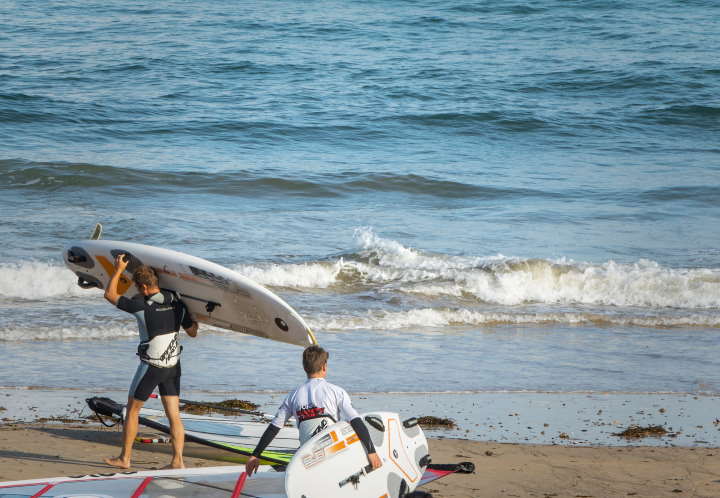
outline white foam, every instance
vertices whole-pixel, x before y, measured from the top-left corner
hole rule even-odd
[[[398,242],[380,237],[371,228],[360,228],[355,230],[355,238],[361,250],[361,255],[370,259],[371,263],[381,268],[392,268],[398,270],[406,269],[416,271],[423,271],[442,272],[453,269],[460,270],[471,268],[483,267],[496,262],[506,260],[505,256],[500,254],[480,257],[467,257],[451,255],[426,253],[411,248],[407,248]]]
[[[65,267],[37,261],[31,261],[14,264],[0,264],[0,296],[5,297],[33,300],[59,297],[80,296],[86,297],[98,293],[83,289],[77,286],[77,277]]]
[[[319,314],[308,318],[308,323],[311,328],[318,331],[387,330],[395,330],[410,329],[416,331],[423,331],[448,327],[511,325],[566,325],[625,326],[662,328],[667,327],[720,327],[720,316],[712,313],[698,313],[666,316],[661,314],[635,315],[617,315],[601,313],[583,312],[518,312],[514,313],[494,312],[485,312],[467,309],[431,308],[421,308],[395,312],[376,310],[353,316],[343,316]]]
[[[130,325],[123,325],[98,327],[86,326],[48,327],[39,326],[27,327],[17,327],[13,326],[0,328],[0,341],[19,342],[23,341],[64,340],[112,339],[130,337],[137,337],[138,333],[134,323]]]
[[[711,269],[673,269],[663,267],[652,261],[643,261],[633,264],[620,264],[612,261],[598,265],[539,260],[509,262],[494,266],[491,271],[473,270],[462,272],[446,272],[431,283],[413,283],[405,287],[403,291],[433,296],[471,296],[483,302],[506,305],[515,305],[529,303],[605,305],[620,306],[692,308],[713,308],[720,305],[720,271]]]
[[[339,274],[343,268],[345,262],[341,259],[333,263],[288,264],[284,265],[272,264],[256,266],[246,265],[236,265],[232,268],[239,273],[263,285],[285,287],[316,288],[321,289],[326,288],[336,283]]]

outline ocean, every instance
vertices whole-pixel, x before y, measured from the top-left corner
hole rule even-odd
[[[135,368],[135,320],[105,303],[99,290],[81,290],[62,262],[62,249],[102,222],[106,239],[127,240],[182,251],[227,266],[273,290],[302,315],[331,354],[329,379],[353,393],[574,393],[720,393],[720,58],[720,4],[713,1],[489,1],[245,2],[120,0],[113,2],[3,2],[0,6],[0,369],[0,388],[126,390]],[[202,326],[198,339],[184,338],[183,387],[195,396],[285,392],[303,379],[300,348]]]

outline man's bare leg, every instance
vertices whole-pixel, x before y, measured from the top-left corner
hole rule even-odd
[[[184,441],[185,435],[183,423],[180,417],[179,404],[179,396],[170,396],[166,395],[161,397],[165,412],[170,424],[171,439],[173,451],[173,455],[171,463],[165,468],[185,468],[183,458]]]
[[[112,466],[127,469],[130,467],[131,460],[132,446],[136,437],[138,429],[138,419],[140,410],[145,402],[129,396],[123,428],[123,446],[119,457],[115,458],[108,458],[104,459],[105,463]]]

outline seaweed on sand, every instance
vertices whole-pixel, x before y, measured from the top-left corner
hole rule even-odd
[[[456,423],[452,419],[446,418],[442,418],[431,416],[423,416],[418,418],[418,424],[424,427],[435,428],[443,428],[452,429],[457,427]]]
[[[648,437],[660,437],[668,434],[668,431],[664,427],[657,425],[644,427],[636,425],[631,425],[626,429],[618,433],[613,433],[614,436],[623,437],[629,439],[636,439]]]
[[[206,402],[202,401],[194,402],[186,402],[181,407],[182,411],[193,414],[205,414],[215,412],[223,414],[233,414],[237,410],[243,410],[254,411],[260,406],[249,401],[236,399],[231,399],[218,402]]]

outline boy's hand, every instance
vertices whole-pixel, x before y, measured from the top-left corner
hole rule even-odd
[[[252,456],[247,460],[246,465],[246,472],[248,476],[248,477],[252,475],[256,471],[259,466],[260,461],[258,457],[254,456]]]
[[[382,462],[378,454],[376,453],[370,453],[369,455],[368,453],[368,458],[372,466],[373,470],[375,470],[381,467],[382,466]]]

